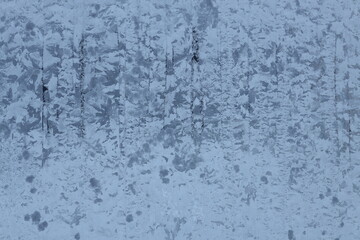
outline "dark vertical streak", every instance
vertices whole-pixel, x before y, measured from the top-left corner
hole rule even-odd
[[[224,102],[222,98],[224,93],[223,90],[223,85],[222,72],[223,68],[222,63],[222,59],[221,38],[221,29],[219,28],[217,32],[218,42],[219,43],[217,49],[217,64],[219,67],[219,71],[217,75],[218,75],[221,92],[220,91],[222,101],[221,102],[221,106],[222,106]],[[220,125],[218,135],[218,141],[222,143],[223,127],[223,114],[221,114],[220,117]]]
[[[280,46],[277,45],[279,44],[275,44],[275,73],[276,83],[275,81],[276,89],[276,102],[279,98],[278,97],[278,89],[279,81],[278,66],[279,63],[278,58],[279,58],[278,55],[280,50]],[[278,117],[276,113],[275,115],[275,119],[274,128],[275,126],[274,140],[275,144],[274,145],[274,155],[277,156],[279,155],[275,151],[277,143],[278,139],[277,122],[279,118]],[[277,105],[277,102],[274,103]],[[274,107],[277,108],[277,106]],[[275,112],[277,112],[276,110]]]
[[[147,25],[145,29],[144,44],[150,51],[147,57],[146,62],[149,66],[148,71],[148,84],[147,88],[148,97],[147,102],[148,100],[147,107],[147,113],[146,117],[148,118],[152,118],[151,113],[150,115],[151,97],[151,84],[152,80],[151,78],[152,68],[151,61],[152,63],[151,54],[151,38],[152,37],[148,36],[148,27]],[[150,120],[151,119],[147,119],[145,124],[147,124]],[[148,44],[146,43],[146,39],[148,39]],[[149,38],[146,38],[147,37]]]
[[[334,101],[335,119],[335,129],[336,137],[335,141],[336,147],[336,157],[337,157],[336,161],[337,165],[339,163],[340,151],[339,135],[338,126],[338,108],[337,104],[338,100],[337,87],[337,41],[338,37],[335,33],[334,53],[334,58],[333,62],[334,66],[333,78],[334,90]]]
[[[195,132],[194,113],[193,109],[194,107],[195,94],[194,91],[194,65],[197,61],[198,63],[198,56],[196,52],[196,47],[195,45],[197,44],[196,35],[196,31],[194,27],[192,29],[192,49],[191,68],[191,105],[190,103],[191,117],[192,134],[193,136]]]
[[[165,54],[165,71],[164,88],[163,105],[164,110],[163,117],[163,127],[165,126],[166,122],[166,106],[167,84],[167,80],[169,72],[168,54],[167,49],[167,45],[166,43]]]
[[[352,136],[351,131],[351,122],[349,118],[348,123],[348,156],[350,163],[351,161],[351,134]]]
[[[198,38],[198,34],[194,26],[192,29],[192,54],[193,52],[192,59],[191,58],[192,62],[193,63],[199,63],[199,47]]]
[[[117,115],[118,133],[117,135],[118,141],[117,147],[120,154],[119,155],[120,160],[121,158],[121,146],[120,142],[121,126],[121,122],[120,118],[121,114],[121,75],[121,67],[120,44],[119,34],[118,27],[116,29],[117,44],[118,58],[118,69],[119,67],[118,74],[118,80],[117,85],[118,83],[118,90],[117,88],[118,93],[117,106]]]
[[[200,60],[199,55],[199,42],[198,33],[195,27],[193,27],[192,30],[192,47],[191,70],[191,89],[192,87],[191,94],[191,112],[192,126],[193,134],[196,134],[198,138],[198,132],[196,128],[196,123],[200,121],[196,118],[195,114],[199,113],[202,116],[200,122],[201,123],[200,130],[200,134],[202,133],[204,128],[203,107],[203,95],[201,87],[201,80],[197,79],[196,80],[194,76],[195,74],[195,66],[198,72],[199,70],[199,64]],[[200,106],[195,106],[194,104],[196,99],[198,99],[200,103]],[[198,108],[196,113],[194,112],[195,108]]]
[[[251,142],[251,124],[250,126],[251,120],[250,115],[252,111],[253,106],[251,106],[250,95],[249,96],[250,92],[250,53],[249,46],[247,46],[247,64],[246,81],[246,89],[244,89],[248,91],[248,103],[247,107],[248,113],[248,117],[247,115],[249,126],[248,133],[249,141],[249,145]]]
[[[41,56],[41,91],[42,105],[42,109],[41,114],[42,114],[41,118],[42,130],[43,135],[42,146],[42,161],[41,166],[42,168],[45,164],[46,160],[44,145],[46,140],[45,121],[45,104],[46,106],[45,92],[47,91],[47,87],[45,86],[44,77],[44,53],[45,49],[44,38],[44,32],[43,34],[43,38]]]
[[[60,81],[59,77],[60,73],[60,64],[62,61],[62,57],[59,53],[59,51],[57,51],[57,58],[61,57],[60,58],[60,61],[57,62],[57,74],[56,78],[57,76],[56,89],[56,98],[60,99]],[[59,116],[60,112],[59,110],[60,106],[59,105],[56,109],[56,120],[59,120]],[[63,38],[62,40],[64,40]],[[57,46],[59,46],[58,44]],[[59,48],[60,50],[60,47]]]
[[[44,56],[44,42],[43,40],[43,45],[41,55],[41,60],[42,64],[41,69],[41,91],[42,109],[42,116],[41,120],[42,126],[42,131],[44,131],[44,120],[45,116],[44,112],[45,104],[45,89],[44,78],[44,64],[43,66],[44,59],[43,54]]]
[[[84,117],[85,108],[84,110],[85,102],[84,84],[85,72],[85,38],[83,34],[82,36],[79,44],[80,52],[79,60],[80,66],[79,84],[80,92],[80,136],[83,138],[85,134]]]
[[[351,93],[349,87],[349,83],[347,82],[346,88],[348,92],[347,95],[347,103],[348,121],[348,130],[347,128],[348,136],[348,159],[350,163],[351,161],[351,140],[352,136],[351,123],[351,112],[349,104],[350,104]]]

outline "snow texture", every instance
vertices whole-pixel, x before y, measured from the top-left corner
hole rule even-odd
[[[240,240],[244,239],[273,240],[357,240],[360,233],[360,0],[42,0],[0,0],[0,240],[121,240],[125,239],[154,240]]]

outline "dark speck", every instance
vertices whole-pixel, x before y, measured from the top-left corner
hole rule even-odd
[[[95,178],[91,178],[89,182],[90,182],[90,186],[93,188],[96,193],[99,193],[101,190],[101,188],[99,180],[98,180]]]
[[[100,186],[100,184],[98,180],[94,178],[92,178],[91,177],[90,182],[91,187],[95,188],[99,188]]]
[[[146,170],[145,172],[145,170],[141,172],[142,175],[149,174],[152,172],[150,170]]]
[[[35,211],[35,212],[31,214],[31,219],[33,223],[38,224],[40,222],[41,218],[41,214],[37,211]]]
[[[28,214],[27,213],[24,217],[25,222],[26,221],[29,221],[30,219],[30,215]]]
[[[32,183],[35,177],[33,175],[29,175],[31,176],[26,177],[26,182],[31,183]]]
[[[325,235],[326,233],[326,231],[322,231],[322,235]]]
[[[28,151],[24,151],[22,155],[26,161],[28,158],[29,160],[30,154]]]
[[[133,217],[132,214],[130,214],[126,216],[126,221],[128,222],[132,222],[133,221]]]
[[[41,223],[38,225],[38,231],[44,231],[45,229],[46,227],[47,229],[48,223],[45,221]]]
[[[266,176],[262,176],[261,179],[261,180],[264,184],[268,184],[268,180]]]
[[[164,184],[168,184],[169,182],[169,178],[163,178],[162,181]]]
[[[340,227],[343,227],[344,226],[344,222],[341,222]]]
[[[94,201],[94,203],[99,203],[104,201],[100,198],[96,198]]]
[[[136,211],[136,213],[139,217],[142,213],[141,211]]]
[[[31,22],[28,22],[25,27],[26,29],[26,30],[30,31],[31,30],[35,27],[35,24]]]
[[[338,204],[339,202],[339,201],[337,197],[333,197],[332,200],[332,204]]]
[[[295,240],[294,237],[294,235],[293,230],[288,230],[288,239],[291,240]]]
[[[76,233],[74,237],[76,240],[79,240],[80,238],[80,234],[78,233]]]
[[[330,196],[332,191],[330,190],[332,189],[327,188],[326,196]]]
[[[319,198],[322,199],[324,199],[324,195],[323,194],[319,194]]]
[[[161,170],[160,171],[160,175],[159,173],[160,177],[164,177],[168,175],[169,171],[165,169]]]
[[[36,193],[37,189],[35,188],[31,188],[30,192],[33,194]]]
[[[240,169],[239,170],[239,165],[235,165],[234,168],[235,172],[238,173]]]

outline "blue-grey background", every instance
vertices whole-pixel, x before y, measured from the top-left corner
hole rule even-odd
[[[102,1],[86,0],[0,0],[0,240],[63,240],[67,239],[104,240],[138,239],[142,240],[289,239],[357,240],[360,235],[360,0],[106,0]]]

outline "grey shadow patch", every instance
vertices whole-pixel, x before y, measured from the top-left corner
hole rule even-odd
[[[22,154],[23,158],[26,160],[28,160],[30,156],[30,154],[26,149]]]
[[[76,233],[74,237],[76,240],[80,240],[80,233]]]
[[[9,127],[8,127],[4,124],[0,124],[0,137],[4,139],[8,139],[10,135],[11,131]]]
[[[339,199],[338,198],[334,196],[332,199],[332,203],[333,205],[337,205],[339,203]]]
[[[33,211],[35,212],[31,214],[31,219],[34,224],[38,224],[40,222],[41,218],[41,216],[40,212],[36,211]]]
[[[133,220],[133,216],[134,215],[130,214],[126,216],[126,222],[130,222],[129,223],[133,221],[134,219]]]
[[[35,178],[33,175],[28,176],[26,178],[26,182],[31,183],[32,183]]]
[[[262,176],[260,180],[265,184],[268,184],[268,180],[266,176]]]
[[[35,24],[31,22],[28,22],[25,27],[26,30],[29,31],[33,30],[35,26]]]
[[[169,173],[170,172],[166,169],[161,169],[163,170],[160,170],[159,174],[161,178],[166,177]]]
[[[90,182],[90,186],[96,191],[94,192],[100,192],[101,188],[99,180],[96,179],[96,178],[92,178],[88,181]]]
[[[295,240],[295,239],[294,235],[293,230],[288,230],[288,239],[291,240]]]
[[[162,178],[162,183],[167,184],[171,181],[170,180],[169,178]]]
[[[38,225],[38,231],[43,231],[48,227],[48,223],[45,221],[41,223]]]
[[[197,156],[193,154],[188,157],[184,156],[185,157],[181,157],[178,155],[175,156],[172,162],[176,170],[182,172],[187,172],[187,171],[195,169],[197,166],[202,160]]]

